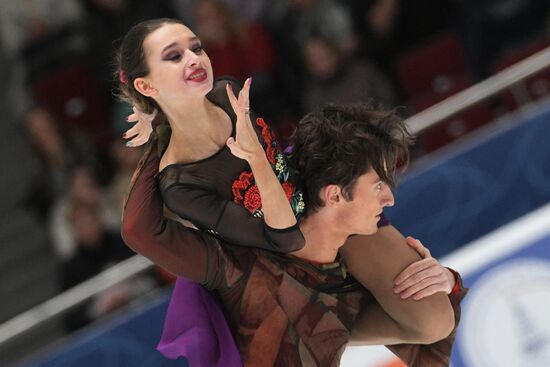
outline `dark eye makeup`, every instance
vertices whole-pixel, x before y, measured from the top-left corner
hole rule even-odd
[[[181,53],[177,52],[171,52],[167,54],[166,54],[163,59],[167,61],[179,61],[181,58]]]
[[[177,51],[173,51],[168,53],[163,57],[163,60],[176,62],[180,60],[181,59],[183,54],[181,52]],[[202,46],[200,44],[196,44],[192,46],[191,45],[190,50],[196,54],[199,54],[203,52]]]

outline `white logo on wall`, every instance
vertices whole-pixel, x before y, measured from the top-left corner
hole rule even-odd
[[[460,342],[464,361],[467,367],[488,367],[492,366],[505,367],[550,367],[550,262],[533,259],[507,262],[489,271],[478,279],[466,298],[461,324]]]

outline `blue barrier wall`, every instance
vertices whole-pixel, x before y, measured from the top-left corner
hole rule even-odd
[[[470,263],[480,258],[487,260],[487,256],[507,247],[512,243],[513,250],[502,256],[496,256],[463,273],[464,282],[470,289],[469,293],[462,303],[462,317],[453,351],[452,360],[453,367],[518,366],[550,366],[550,319],[549,315],[550,291],[550,205],[546,205],[538,219],[530,218],[523,220],[511,232],[491,235],[485,244],[479,243],[467,255]],[[537,231],[543,233],[533,238],[529,238],[529,227],[535,221],[539,223]],[[492,246],[495,251],[482,254],[484,245]],[[463,258],[464,267],[467,267]],[[522,232],[526,234],[516,235]]]
[[[471,141],[428,162],[423,162],[417,167],[412,167],[411,172],[403,177],[395,194],[396,206],[387,210],[388,217],[402,233],[419,238],[431,249],[434,256],[439,257],[549,202],[550,194],[550,105],[526,115],[523,120],[509,122],[506,127],[479,136]]]
[[[160,337],[165,314],[168,304],[168,295],[165,295],[148,304],[137,308],[124,311],[124,316],[120,316],[112,321],[101,324],[77,334],[70,342],[59,348],[45,352],[37,356],[30,362],[25,363],[20,367],[127,367],[131,366],[150,367],[188,367],[186,360],[182,358],[176,361],[166,359],[160,353],[156,351],[155,347]]]

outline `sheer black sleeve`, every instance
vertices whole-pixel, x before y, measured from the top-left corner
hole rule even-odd
[[[162,193],[165,204],[172,211],[181,217],[189,220],[199,227],[212,230],[226,241],[243,246],[255,247],[278,252],[289,252],[297,250],[303,247],[305,240],[297,224],[291,227],[283,229],[276,229],[269,227],[261,217],[255,217],[243,206],[222,198],[216,193],[202,187],[182,184],[174,184],[164,189]]]
[[[207,242],[214,241],[212,237],[186,227],[180,223],[164,218],[162,199],[156,183],[155,176],[158,170],[159,160],[156,154],[149,154],[155,141],[151,141],[146,154],[136,170],[124,208],[121,233],[126,244],[135,251],[175,274],[204,284],[207,278]]]

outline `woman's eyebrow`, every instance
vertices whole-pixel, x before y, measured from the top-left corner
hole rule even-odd
[[[178,44],[177,43],[176,41],[175,41],[164,47],[161,52],[163,52],[168,49]],[[189,43],[200,40],[199,39],[199,38],[195,36],[188,38]]]
[[[163,48],[161,52],[163,52],[168,49],[178,44],[176,43],[178,42],[173,42]]]

